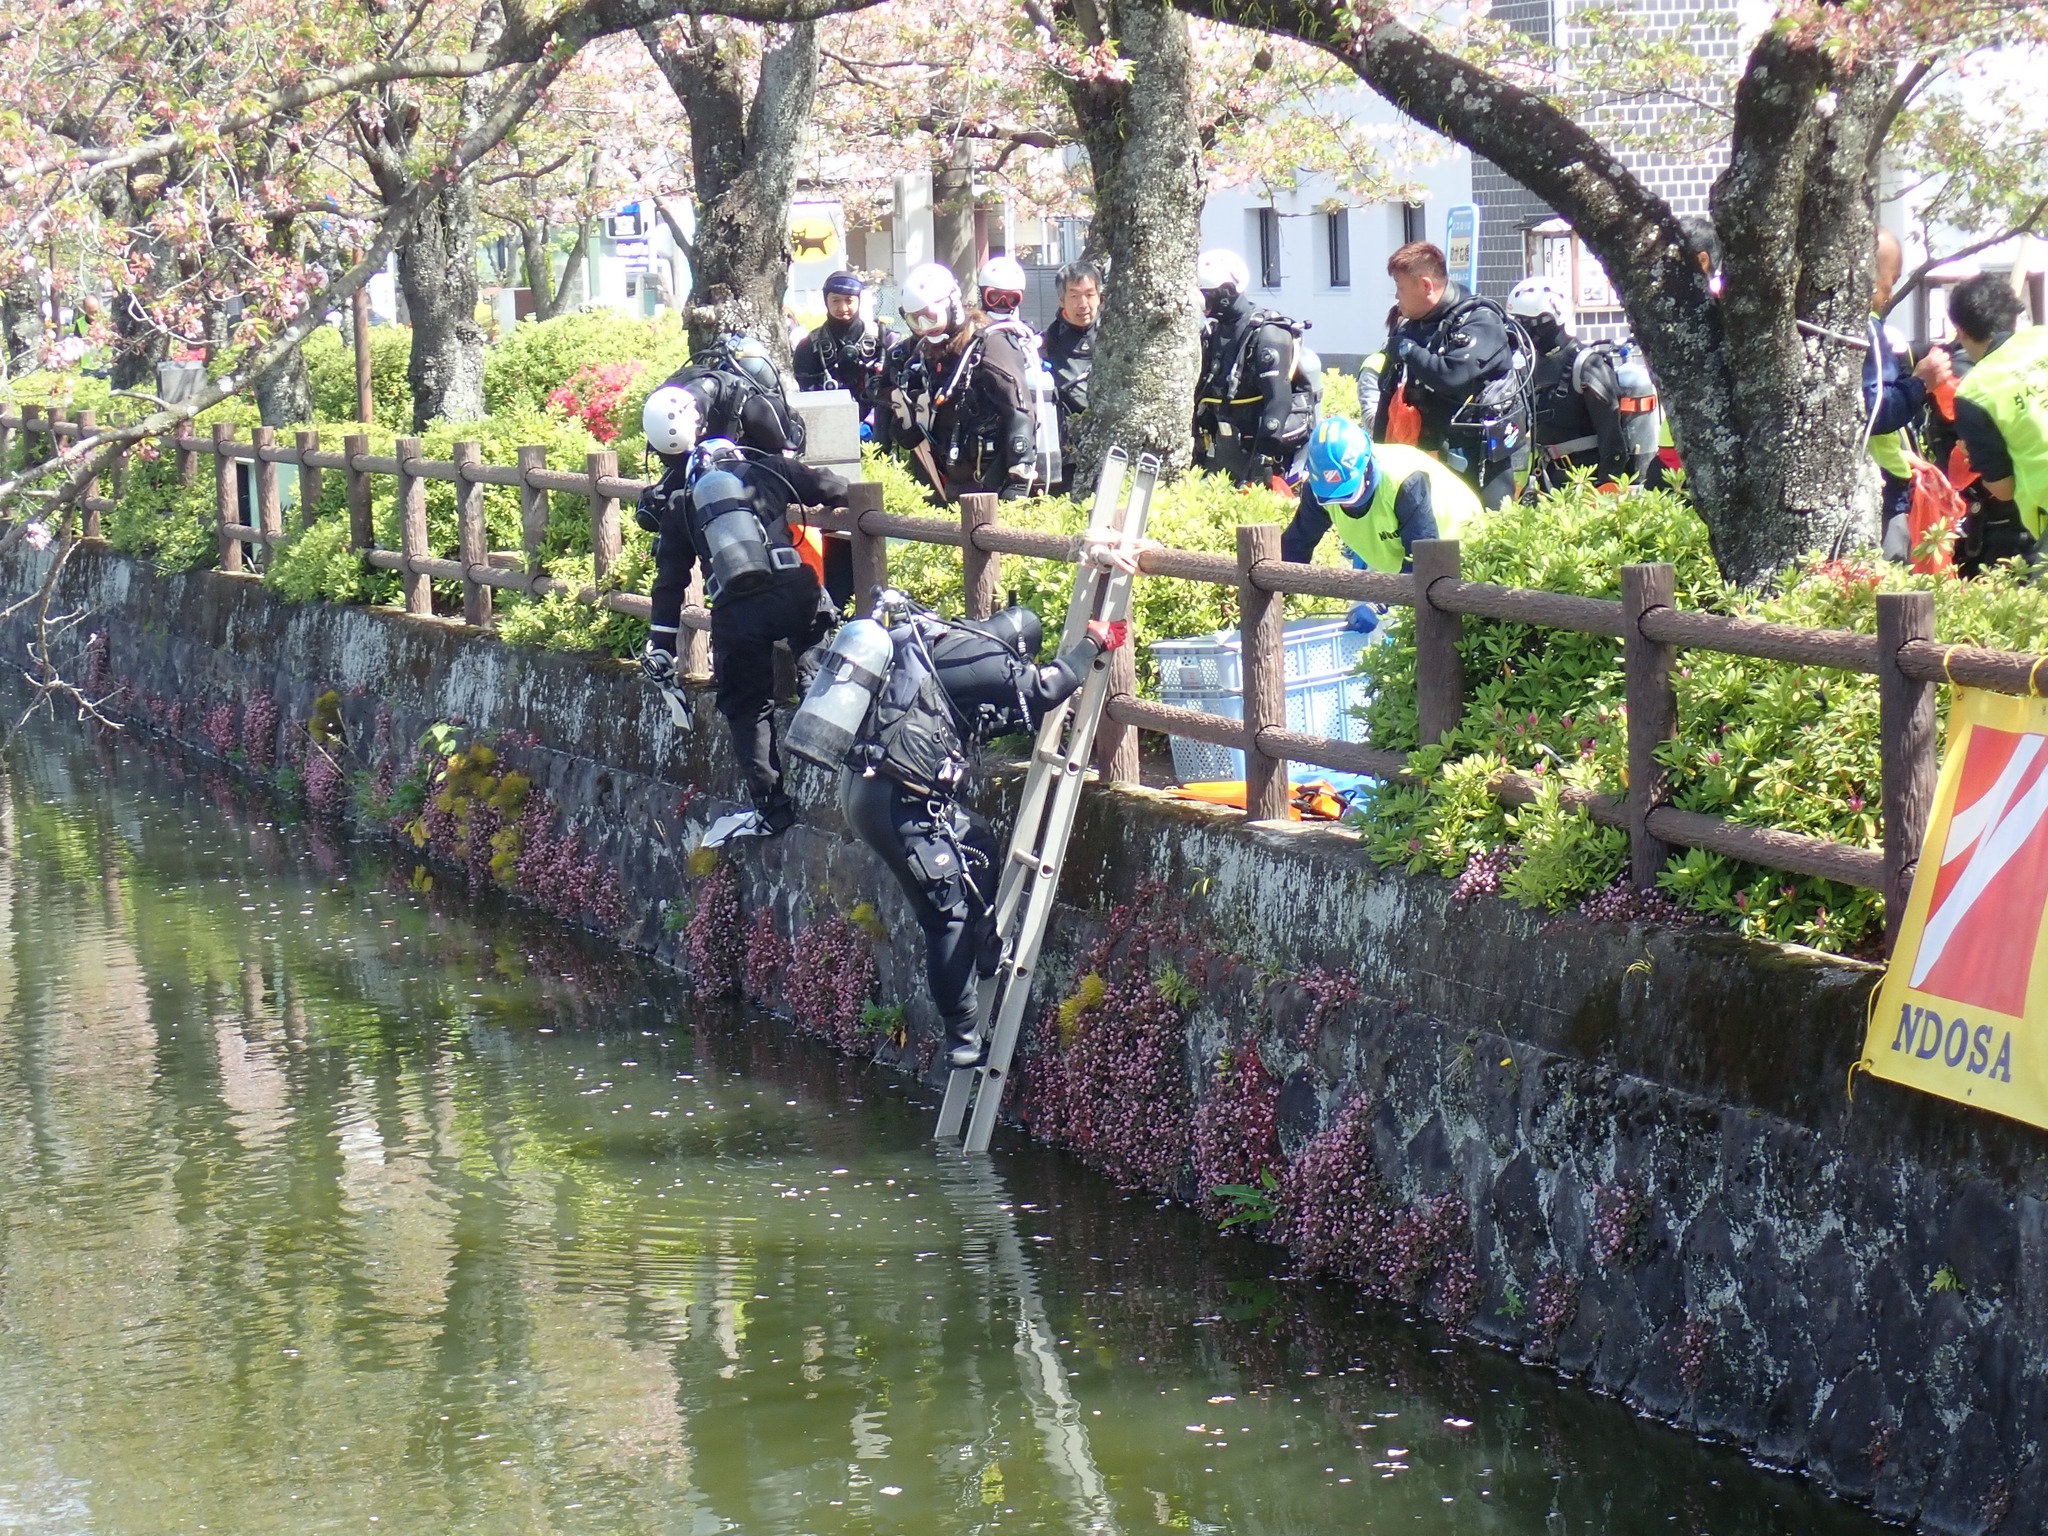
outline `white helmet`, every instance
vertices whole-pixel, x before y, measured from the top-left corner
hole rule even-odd
[[[977,278],[984,309],[993,313],[1014,311],[1022,302],[1026,287],[1026,276],[1020,263],[1007,255],[995,255],[984,261]]]
[[[650,394],[643,409],[642,426],[648,447],[656,453],[671,456],[686,453],[696,444],[701,424],[699,406],[694,394],[681,386],[669,384],[658,388]]]
[[[910,330],[919,337],[957,331],[965,320],[960,287],[950,270],[938,263],[924,263],[912,269],[903,282],[899,309]]]
[[[1197,264],[1197,286],[1206,297],[1227,289],[1231,297],[1248,292],[1251,285],[1251,275],[1246,261],[1235,252],[1224,249],[1213,249],[1200,253]]]
[[[1570,330],[1572,317],[1569,303],[1562,291],[1549,279],[1530,277],[1516,284],[1509,294],[1506,308],[1510,314],[1520,319],[1532,319],[1547,315],[1553,318],[1561,329]]]

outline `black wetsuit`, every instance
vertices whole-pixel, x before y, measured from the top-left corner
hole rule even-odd
[[[1473,299],[1458,284],[1451,284],[1438,306],[1420,320],[1400,320],[1390,335],[1372,437],[1385,440],[1388,413],[1396,388],[1405,385],[1407,402],[1417,408],[1422,422],[1418,446],[1438,457],[1474,487],[1489,510],[1510,499],[1514,488],[1512,455],[1488,456],[1480,432],[1454,420],[1489,384],[1509,378],[1515,363],[1504,312],[1491,302]]]
[[[950,494],[966,491],[994,492],[1005,500],[1026,497],[1033,487],[1035,431],[1031,411],[1027,353],[1007,325],[980,323],[960,347],[911,338],[891,354],[891,439],[907,449],[927,443]]]
[[[993,912],[1001,856],[993,826],[950,793],[929,794],[895,781],[885,765],[864,774],[850,768],[842,775],[842,808],[850,827],[881,856],[905,893],[927,941],[927,975],[932,997],[953,1046],[968,1038],[975,1018],[979,977],[992,974],[1001,957],[995,942]],[[930,651],[937,678],[967,735],[982,738],[1005,730],[1035,729],[1046,713],[1078,690],[1100,650],[1088,640],[1043,666],[969,625],[958,625],[930,643]]]
[[[710,626],[717,707],[727,721],[753,803],[768,819],[786,824],[794,817],[782,785],[780,758],[774,728],[774,643],[783,640],[799,656],[831,630],[836,616],[811,569],[799,561],[775,572],[762,587],[739,593],[713,595]],[[692,570],[702,561],[708,575],[712,566],[701,540],[686,483],[688,465],[678,463],[643,495],[643,506],[657,522],[656,578],[651,591],[651,646],[674,654],[684,596]],[[745,487],[772,550],[795,551],[787,517],[792,504],[845,506],[848,488],[842,478],[787,457],[724,462],[716,467],[736,475]]]
[[[1296,379],[1301,341],[1285,318],[1259,307],[1251,297],[1238,294],[1214,315],[1206,339],[1195,404],[1196,460],[1203,467],[1227,472],[1245,483],[1265,483],[1273,472],[1284,470],[1315,427],[1315,396],[1312,386]]]
[[[778,391],[769,392],[728,364],[714,362],[708,365],[688,364],[665,381],[665,386],[681,386],[696,398],[700,420],[698,440],[721,438],[769,453],[801,453],[806,443],[803,420]]]

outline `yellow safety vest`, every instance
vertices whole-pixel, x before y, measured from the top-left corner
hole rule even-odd
[[[2032,327],[2019,331],[1974,365],[1958,386],[1957,399],[1972,401],[1985,411],[2000,434],[2013,465],[2014,502],[2025,527],[2038,539],[2048,521],[2048,327]]]
[[[1342,540],[1372,569],[1393,574],[1401,572],[1409,557],[1400,540],[1395,505],[1401,486],[1418,472],[1429,476],[1432,509],[1440,538],[1458,538],[1464,525],[1483,511],[1479,498],[1465,482],[1431,456],[1412,446],[1382,443],[1373,449],[1378,477],[1372,498],[1362,510],[1333,504],[1326,508]]]

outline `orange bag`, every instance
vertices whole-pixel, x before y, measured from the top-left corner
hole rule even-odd
[[[1967,509],[1957,488],[1940,469],[1923,459],[1909,454],[1908,459],[1912,469],[1912,485],[1906,514],[1911,570],[1922,575],[1948,572],[1954,565],[1953,548]]]
[[[1418,445],[1421,433],[1421,416],[1418,408],[1408,401],[1404,382],[1396,388],[1389,402],[1387,414],[1387,424],[1383,441],[1394,444]]]

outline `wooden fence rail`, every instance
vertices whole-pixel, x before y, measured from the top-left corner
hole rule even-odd
[[[1467,615],[1621,639],[1628,712],[1629,789],[1620,798],[1567,787],[1561,798],[1600,824],[1628,832],[1631,884],[1650,889],[1672,849],[1689,847],[1879,892],[1887,910],[1887,946],[1905,904],[1934,795],[1936,686],[1944,681],[2013,694],[2038,694],[2048,657],[1934,643],[1931,593],[1879,593],[1877,635],[1805,628],[1682,610],[1674,605],[1672,567],[1655,563],[1624,568],[1620,601],[1465,582],[1455,540],[1418,543],[1409,575],[1304,565],[1280,560],[1277,528],[1240,527],[1237,557],[1154,547],[1138,557],[1142,574],[1237,588],[1244,629],[1244,705],[1242,722],[1136,697],[1127,655],[1096,752],[1105,779],[1136,782],[1135,730],[1163,732],[1245,751],[1249,815],[1284,816],[1290,761],[1390,779],[1406,774],[1408,753],[1287,731],[1280,598],[1292,594],[1410,607],[1416,612],[1418,740],[1437,743],[1462,720],[1465,691],[1459,644]],[[231,426],[215,425],[210,440],[183,431],[162,441],[182,484],[194,483],[200,454],[214,456],[221,569],[241,572],[246,548],[265,552],[286,538],[277,468],[296,467],[302,524],[310,524],[326,470],[343,473],[352,546],[371,567],[399,573],[407,613],[431,615],[433,580],[461,583],[463,623],[488,627],[496,589],[571,600],[646,619],[648,598],[559,580],[542,568],[549,492],[587,497],[595,571],[601,583],[621,556],[621,508],[645,483],[619,474],[614,453],[591,453],[580,471],[548,468],[545,448],[521,447],[514,466],[483,464],[479,444],[456,443],[451,460],[423,459],[419,439],[400,438],[392,455],[370,455],[367,434],[349,434],[340,453],[322,449],[317,431],[299,431],[288,446],[263,427],[242,443]],[[1669,776],[1655,752],[1679,731],[1673,674],[1681,647],[1877,676],[1880,696],[1882,848],[1869,848],[1682,810],[1669,803]],[[886,585],[890,538],[961,549],[968,614],[983,617],[995,604],[1001,555],[1072,562],[1081,556],[1077,538],[998,525],[993,497],[963,496],[957,518],[886,514],[878,485],[859,483],[844,510],[810,509],[814,525],[849,536],[857,591]],[[18,415],[0,414],[0,457],[19,446],[26,463],[42,462],[96,430],[92,414],[24,406]],[[521,493],[521,549],[490,551],[483,511],[484,486],[516,487]],[[433,557],[427,540],[426,483],[456,487],[458,557]],[[371,479],[396,478],[401,549],[375,547]],[[686,671],[706,676],[709,615],[695,582],[684,610]],[[1506,804],[1529,804],[1545,787],[1536,775],[1505,771],[1489,787]],[[96,486],[82,500],[87,538],[118,502]],[[237,463],[252,463],[254,486],[246,508]],[[111,474],[116,493],[125,481],[125,460]]]

